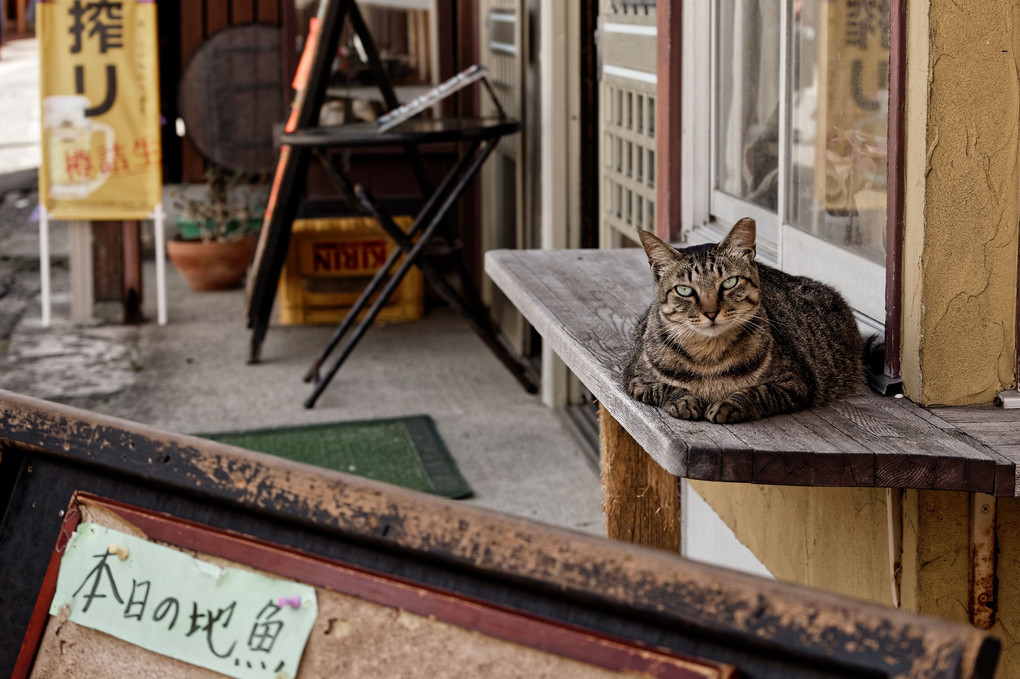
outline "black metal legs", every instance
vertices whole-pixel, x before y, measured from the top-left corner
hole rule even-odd
[[[447,213],[457,201],[498,143],[498,138],[472,142],[468,151],[449,172],[417,216],[409,232],[405,234],[383,210],[379,208],[364,190],[355,187],[323,157],[324,164],[333,181],[346,192],[353,194],[379,221],[382,227],[398,246],[374,276],[347,314],[305,376],[306,381],[316,381],[315,388],[303,405],[311,408],[372,323],[387,300],[401,282],[411,266],[417,265],[429,282],[445,300],[468,320],[472,327],[529,392],[536,390],[536,384],[498,339],[484,307],[461,262],[458,269],[464,290],[460,295],[422,254],[429,242],[436,236]],[[339,354],[324,376],[320,376],[320,368],[325,360],[342,340]],[[356,318],[371,300],[367,314],[355,325]],[[402,254],[405,258],[393,274],[388,274]]]

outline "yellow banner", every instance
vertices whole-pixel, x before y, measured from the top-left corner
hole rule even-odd
[[[162,186],[156,12],[155,0],[39,0],[36,10],[40,47],[42,115],[42,162],[39,175],[41,199],[52,218],[70,220],[145,219],[160,201]]]

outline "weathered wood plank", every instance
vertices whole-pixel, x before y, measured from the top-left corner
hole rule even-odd
[[[229,4],[221,1],[205,2],[206,20],[205,38],[210,37],[219,31],[224,29],[230,24],[229,17]]]
[[[955,407],[936,407],[930,408],[931,413],[947,422],[955,424],[1004,423],[1012,423],[1020,438],[1020,410],[1014,409],[1007,409],[988,404],[982,405]]]
[[[230,23],[233,25],[253,22],[255,14],[255,3],[251,0],[231,0],[230,5]]]
[[[867,393],[830,404],[820,410],[831,426],[859,439],[860,443],[876,453],[876,485],[889,486],[895,481],[909,487],[955,490],[981,490],[994,485],[996,463],[988,455],[956,437],[951,429],[946,429],[923,409],[904,399],[890,399]]]
[[[1019,419],[993,419],[985,410],[969,416],[957,410],[930,412],[904,399],[887,398],[868,392],[818,408],[750,423],[726,425],[675,420],[656,408],[630,400],[621,382],[622,369],[629,353],[635,321],[652,299],[651,279],[643,250],[608,250],[493,251],[486,254],[486,272],[621,426],[669,473],[691,479],[803,485],[902,487],[976,491],[1009,495],[1018,494],[1016,459],[995,453],[995,446],[1019,443],[1009,425]],[[984,430],[981,444],[966,433],[966,425],[952,422],[952,418],[973,419],[995,425]]]
[[[997,446],[1020,445],[1020,422],[984,421],[986,422],[968,422],[956,423],[959,429],[977,438],[988,445]]]
[[[945,424],[953,436],[964,441],[969,445],[982,449],[990,456],[999,460],[996,470],[996,496],[1020,496],[1020,411],[1000,408],[990,404],[971,406],[930,408],[929,417]]]
[[[603,511],[606,517],[607,537],[628,543],[680,553],[680,510],[679,479],[662,469],[611,416],[605,408],[600,408],[599,417],[601,440],[601,476],[603,491]],[[653,522],[645,519],[650,515],[660,519]]]
[[[183,0],[180,5],[180,73],[183,73],[190,59],[205,39],[204,28],[204,22],[205,8],[202,0]],[[181,149],[182,177],[183,181],[201,182],[203,178],[204,166],[204,160],[187,137],[181,139]]]
[[[257,21],[264,24],[280,25],[280,7],[281,3],[277,0],[257,0]],[[305,32],[305,27],[299,27],[302,34]]]
[[[831,674],[940,679],[992,676],[1000,644],[988,634],[967,625],[917,615],[682,559],[676,555],[598,538],[336,472],[0,391],[0,444],[7,466],[19,459],[17,499],[4,509],[19,516],[0,522],[0,562],[24,562],[23,544],[46,556],[53,544],[40,543],[38,525],[59,528],[58,510],[69,496],[53,490],[60,485],[65,492],[103,479],[102,492],[152,496],[160,512],[194,503],[209,513],[204,518],[190,514],[179,517],[218,527],[219,514],[242,515],[255,538],[272,529],[267,541],[299,548],[314,537],[313,545],[331,544],[326,559],[364,548],[419,563],[414,573],[434,566],[473,582],[512,583],[518,593],[537,593],[586,608],[582,620],[591,620],[598,611],[618,611],[649,629],[690,636],[697,654],[735,661],[744,676],[823,676],[812,667],[834,668]],[[24,579],[23,569],[0,569],[0,583],[9,594],[11,584]],[[4,640],[16,654],[23,624]],[[45,571],[45,559],[29,559],[27,567]],[[27,592],[29,606],[34,605],[37,592]]]

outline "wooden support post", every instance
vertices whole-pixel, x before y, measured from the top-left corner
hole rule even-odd
[[[70,221],[69,226],[69,243],[71,290],[70,319],[74,325],[85,325],[93,322],[93,267],[91,222],[87,221]]]
[[[680,552],[680,490],[679,479],[670,474],[654,461],[604,407],[600,407],[601,473],[603,493],[603,511],[605,515],[608,537],[644,546]],[[656,517],[653,522],[647,517]]]
[[[123,311],[124,264],[123,259],[123,237],[121,221],[92,221],[93,300],[92,305],[92,315],[103,323],[122,323]]]
[[[28,0],[16,0],[16,13],[17,33],[20,35],[25,35],[28,29],[27,22],[27,16]],[[8,17],[4,17],[4,21],[6,21]]]
[[[93,299],[92,315],[105,323],[139,323],[143,321],[141,308],[142,296],[142,280],[140,226],[139,221],[93,221],[92,225],[93,241],[92,245],[93,259]]]
[[[125,323],[136,324],[144,322],[144,315],[142,311],[143,289],[142,264],[141,225],[140,221],[121,221],[123,253],[123,280],[122,284],[123,316]]]

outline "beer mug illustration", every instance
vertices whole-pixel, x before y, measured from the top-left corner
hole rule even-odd
[[[43,102],[43,121],[50,196],[60,199],[78,199],[87,197],[101,186],[108,178],[114,162],[115,141],[114,130],[108,125],[91,119],[85,114],[91,103],[87,97],[74,95],[57,95],[46,97]],[[94,138],[99,132],[103,135],[101,149]]]

